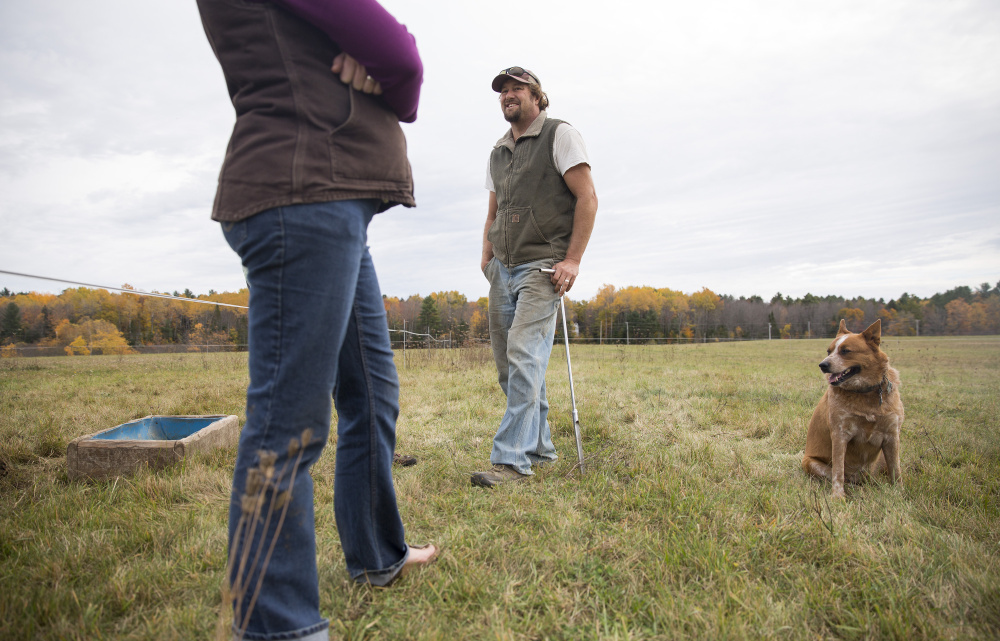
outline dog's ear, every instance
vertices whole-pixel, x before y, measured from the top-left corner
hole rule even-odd
[[[846,325],[846,320],[841,318],[838,331],[837,336],[844,334],[850,333]]]
[[[881,330],[881,319],[878,319],[866,329],[862,334],[866,341],[876,346],[880,346]]]

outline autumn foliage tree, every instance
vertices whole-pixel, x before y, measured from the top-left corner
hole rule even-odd
[[[10,314],[8,325],[13,328],[14,315],[7,310],[17,309],[19,318],[19,330],[4,337],[3,342],[61,349],[75,343],[74,353],[84,353],[83,346],[94,354],[127,353],[138,345],[187,344],[198,323],[210,329],[214,339],[228,344],[245,345],[247,332],[246,309],[201,304],[80,287],[66,289],[59,295],[40,293],[12,293],[0,298],[0,324]],[[196,297],[196,300],[246,306],[249,292],[245,290]],[[127,284],[122,289],[131,290],[131,286]],[[76,340],[82,335],[83,344]]]

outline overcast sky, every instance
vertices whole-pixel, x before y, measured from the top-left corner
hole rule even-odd
[[[609,2],[536,0],[523,5],[447,0],[386,0],[383,4],[414,34],[426,68],[418,121],[405,126],[416,187],[417,209],[395,208],[375,218],[369,238],[384,294],[400,296],[455,289],[474,300],[488,292],[478,264],[488,195],[483,186],[489,149],[507,128],[489,83],[500,68],[521,64],[536,72],[551,100],[550,114],[576,125],[587,143],[600,203],[596,227],[571,298],[590,299],[602,284],[666,287],[690,293],[705,287],[730,295],[836,295],[894,298],[905,292],[926,296],[958,286],[1000,281],[1000,2],[923,0]],[[37,0],[0,3],[0,270],[146,290],[232,291],[244,286],[238,261],[209,217],[217,176],[234,118],[219,67],[206,41],[194,0]],[[0,289],[58,292],[69,285],[0,274]]]

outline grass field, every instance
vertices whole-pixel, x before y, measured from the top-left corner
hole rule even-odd
[[[997,639],[1000,633],[1000,337],[887,339],[883,346],[901,373],[907,417],[903,427],[903,487],[877,483],[852,489],[844,502],[828,502],[830,486],[807,478],[799,467],[808,419],[825,386],[817,367],[828,341],[816,340],[653,346],[574,346],[571,354],[588,471],[578,475],[563,348],[556,346],[548,377],[554,435],[562,460],[523,484],[490,491],[470,486],[469,473],[484,468],[504,404],[488,351],[482,348],[397,354],[402,386],[398,450],[418,456],[419,465],[394,470],[399,501],[410,542],[434,542],[444,549],[440,561],[385,590],[354,586],[347,578],[332,512],[333,457],[329,451],[315,468],[322,610],[336,639]],[[0,365],[0,639],[223,639],[229,622],[219,594],[226,559],[225,524],[233,450],[197,457],[181,468],[103,482],[68,482],[64,455],[70,439],[149,414],[242,414],[246,374],[246,354],[175,355],[1,360]]]

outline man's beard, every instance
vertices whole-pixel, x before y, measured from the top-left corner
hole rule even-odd
[[[521,118],[522,112],[520,105],[517,105],[517,108],[513,111],[507,111],[505,107],[503,114],[506,121],[512,123],[517,121]]]

